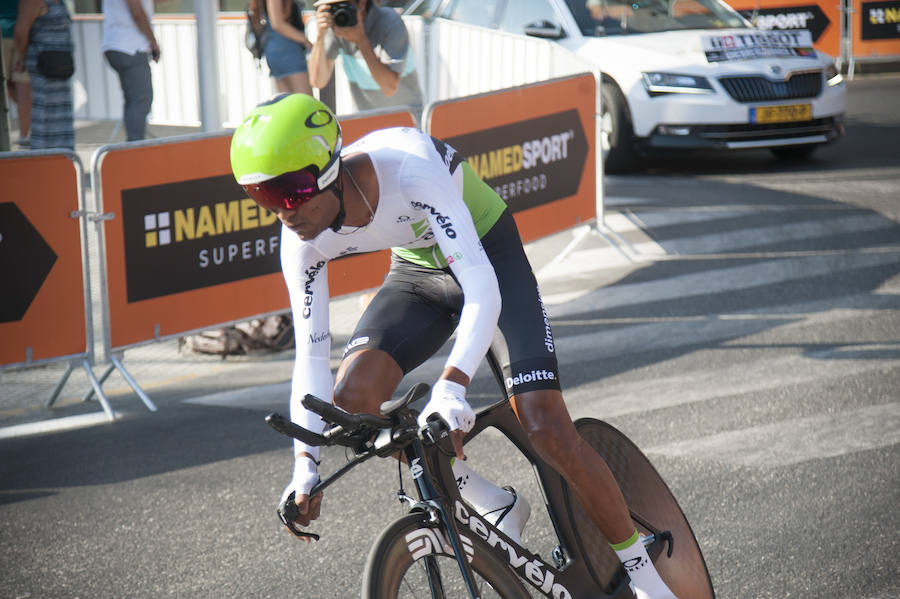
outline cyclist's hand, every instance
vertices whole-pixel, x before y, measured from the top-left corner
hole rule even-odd
[[[299,514],[295,522],[301,526],[308,526],[311,522],[319,517],[323,495],[321,492],[315,495],[311,498],[305,494],[296,497],[295,502],[298,507]]]
[[[450,436],[458,459],[464,459],[462,443],[465,433],[472,429],[475,421],[475,414],[465,398],[465,386],[445,379],[440,379],[433,385],[431,397],[423,409],[418,419],[418,425],[426,426],[429,415],[437,414],[446,422],[451,431]]]
[[[298,515],[293,521],[301,526],[308,526],[311,521],[319,518],[322,498],[322,493],[318,493],[311,498],[310,491],[319,479],[316,462],[310,457],[305,455],[301,455],[296,458],[292,480],[284,490],[281,500],[282,505],[293,492],[294,494],[294,501],[298,508]]]

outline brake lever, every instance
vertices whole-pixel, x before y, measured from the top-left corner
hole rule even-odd
[[[455,452],[450,439],[450,430],[445,420],[437,414],[432,414],[428,419],[425,426],[421,427],[418,432],[419,436],[426,444],[435,446],[441,453],[451,456],[455,456]]]
[[[279,507],[277,511],[278,516],[281,521],[293,534],[299,538],[310,539],[317,541],[320,539],[319,534],[304,531],[296,527],[295,521],[299,514],[299,508],[295,502],[295,493],[293,490]]]

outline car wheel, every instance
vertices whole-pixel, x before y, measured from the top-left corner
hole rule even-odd
[[[808,158],[819,148],[819,144],[805,144],[801,145],[793,145],[770,148],[770,151],[778,158],[784,160],[802,160]]]
[[[638,155],[635,148],[633,130],[625,100],[619,88],[614,83],[602,83],[601,90],[600,140],[605,172],[609,174],[628,172],[634,170],[638,163]]]

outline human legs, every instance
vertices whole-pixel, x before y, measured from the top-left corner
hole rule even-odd
[[[442,272],[415,265],[395,257],[384,283],[368,304],[348,344],[336,376],[334,403],[349,411],[377,414],[380,404],[389,399],[405,374],[419,365],[435,353],[451,335],[455,326],[454,314],[462,304],[453,302],[446,306],[443,301],[459,288],[451,277]]]
[[[12,82],[14,93],[12,96],[17,108],[19,129],[19,138],[20,142],[24,142],[29,136],[31,125],[32,99],[32,85],[30,79],[23,81],[16,80]]]
[[[312,90],[309,80],[305,48],[300,44],[270,29],[266,39],[264,53],[271,76],[275,79],[275,85],[278,92],[299,93],[311,94]]]
[[[561,392],[554,390],[524,392],[511,398],[513,408],[519,420],[538,452],[567,482],[587,514],[598,527],[617,554],[631,577],[637,599],[670,599],[675,597],[657,573],[640,541],[620,489],[604,459],[578,434],[565,406]]]
[[[117,73],[119,78],[124,100],[123,109],[123,119],[126,131],[126,140],[131,141],[144,139],[146,130],[146,121],[152,105],[153,96],[152,79],[149,61],[149,54],[145,52],[139,52],[133,55],[110,50],[105,52],[108,63]]]
[[[623,496],[605,461],[578,435],[560,392],[552,389],[522,393],[511,398],[512,406],[519,420],[541,457],[564,477],[589,515],[611,543],[626,541],[635,532]]]
[[[313,94],[307,71],[288,75],[276,80],[276,87],[278,92]]]
[[[561,390],[553,336],[549,318],[511,217],[505,214],[482,241],[497,274],[503,300],[499,325],[506,343],[497,345],[494,350],[504,372],[505,386],[518,419],[540,456],[564,478],[586,512],[616,552],[632,579],[638,599],[670,599],[675,598],[658,575],[637,535],[622,493],[606,462],[578,433],[565,405]]]
[[[350,354],[341,362],[336,377],[334,396],[334,404],[352,413],[366,413],[380,416],[379,408],[382,403],[389,400],[403,377],[402,369],[391,355],[379,349],[369,349]]]
[[[16,105],[18,115],[19,135],[19,143],[27,143],[31,124],[32,96],[32,85],[27,71],[14,71],[13,67],[18,56],[13,39],[3,37],[2,42],[3,47],[4,69],[6,75],[7,93]]]

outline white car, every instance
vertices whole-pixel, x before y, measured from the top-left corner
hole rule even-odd
[[[638,167],[640,154],[667,150],[768,148],[778,157],[801,158],[842,135],[846,86],[831,57],[813,49],[808,31],[760,31],[720,0],[439,0],[411,2],[405,13],[438,17],[516,33],[551,39],[599,67],[602,74],[602,125],[606,172],[623,172]]]

